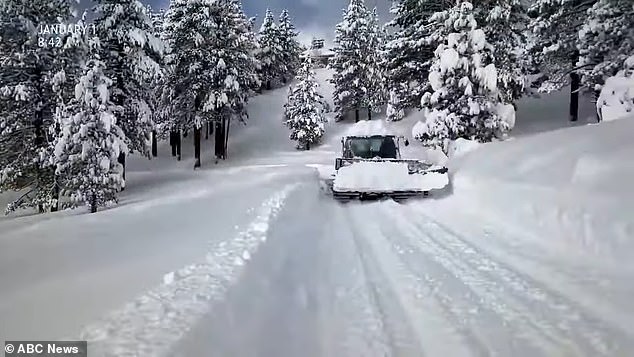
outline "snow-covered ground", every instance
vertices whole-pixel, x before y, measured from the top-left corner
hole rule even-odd
[[[193,171],[191,136],[187,138],[182,162],[173,161],[164,145],[157,160],[130,159],[127,187],[119,205],[93,215],[79,211],[0,218],[0,340],[89,339],[92,356],[598,356],[628,356],[634,352],[634,315],[629,302],[634,293],[634,204],[634,168],[631,160],[634,119],[567,128],[566,105],[556,95],[520,106],[513,141],[483,145],[450,161],[453,195],[401,204],[390,201],[338,204],[320,190],[316,166],[333,165],[341,133],[345,133],[351,123],[329,123],[323,144],[308,152],[296,151],[281,120],[286,88],[255,97],[249,105],[250,125],[231,127],[228,161],[212,164],[212,140],[204,141],[202,170]],[[413,142],[402,154],[415,159],[430,155],[410,139],[416,114],[401,122],[385,124]],[[326,83],[328,70],[317,71],[326,95],[333,89]]]

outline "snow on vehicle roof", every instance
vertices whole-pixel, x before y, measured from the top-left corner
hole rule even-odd
[[[356,123],[346,132],[346,136],[373,136],[377,135],[386,136],[398,136],[395,132],[387,128],[385,121],[381,120],[363,120]]]

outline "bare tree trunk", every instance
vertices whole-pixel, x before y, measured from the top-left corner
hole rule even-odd
[[[355,123],[358,122],[359,122],[359,109],[355,109]]]
[[[176,143],[176,133],[174,130],[170,130],[170,143],[172,156],[175,157],[177,156]]]
[[[578,120],[578,107],[579,99],[580,79],[580,75],[575,71],[570,74],[571,82],[570,111],[570,121],[575,122]],[[572,59],[572,63],[573,67],[576,66],[579,56],[579,52],[574,52]]]
[[[214,122],[215,128],[215,150],[216,162],[218,161],[217,160],[222,158],[222,153],[224,145],[224,133],[222,129],[222,124],[221,120],[218,120]]]
[[[266,88],[267,90],[271,90],[272,86],[271,82],[269,79],[266,83]]]
[[[59,204],[60,188],[58,183],[57,182],[57,177],[56,175],[55,182],[53,188],[53,199],[55,200],[55,204],[52,206],[51,207],[51,212],[57,212],[59,209]]]
[[[200,155],[201,147],[201,132],[202,128],[196,127],[195,126],[194,133],[194,149],[195,161],[194,168],[198,168],[201,167],[201,159]]]
[[[97,203],[96,195],[94,193],[91,198],[91,213],[96,213],[98,208]]]
[[[122,170],[123,168],[122,175],[123,181],[125,181],[126,177],[126,154],[122,152],[121,151],[118,157],[118,163],[122,165]],[[121,186],[121,191],[123,191],[125,190],[125,186]]]
[[[157,138],[157,134],[156,130],[153,130],[152,133],[152,156],[157,158],[158,154]]]
[[[205,125],[205,140],[208,140],[209,138],[210,125],[209,122],[206,122]]]
[[[593,93],[593,97],[595,101],[595,105],[598,101],[598,99],[600,95],[600,91],[596,90],[594,90]],[[602,121],[602,117],[598,110],[596,110],[595,113],[596,115],[597,123],[599,123]]]
[[[179,129],[176,133],[176,138],[175,136],[176,142],[176,146],[177,160],[180,161],[181,161],[182,157],[181,152],[181,146],[182,144],[181,133]]]
[[[223,158],[225,159],[227,158],[228,148],[228,143],[229,131],[231,119],[230,117],[226,119],[225,120],[225,132],[224,149],[223,154],[224,154]]]
[[[371,120],[372,118],[372,112],[371,108],[368,108],[368,120]]]

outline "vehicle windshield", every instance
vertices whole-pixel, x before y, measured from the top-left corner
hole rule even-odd
[[[347,139],[347,145],[346,156],[351,158],[354,157],[369,159],[377,157],[396,159],[397,157],[397,148],[395,143],[393,137],[389,136],[385,137],[381,136],[375,137],[355,137]]]

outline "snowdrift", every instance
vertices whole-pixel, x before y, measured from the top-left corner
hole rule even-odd
[[[340,168],[334,182],[333,187],[335,191],[344,192],[368,192],[383,193],[401,191],[412,191],[421,192],[444,188],[448,183],[448,175],[438,173],[416,174],[408,174],[408,163],[380,162],[363,161],[354,163],[349,166]]]
[[[610,121],[623,118],[630,115],[634,109],[634,76],[630,77],[620,76],[615,76],[607,79],[605,84],[601,91],[600,95],[597,101],[597,112],[603,121]]]
[[[452,199],[463,208],[468,207],[479,214],[487,214],[516,228],[518,232],[528,232],[540,240],[551,249],[557,246],[563,250],[574,249],[623,262],[631,260],[634,250],[634,161],[631,156],[634,152],[634,118],[628,118],[633,120],[622,120],[560,130],[504,142],[487,144],[465,156],[457,158],[451,162],[450,167],[453,177],[452,183],[455,195]]]

